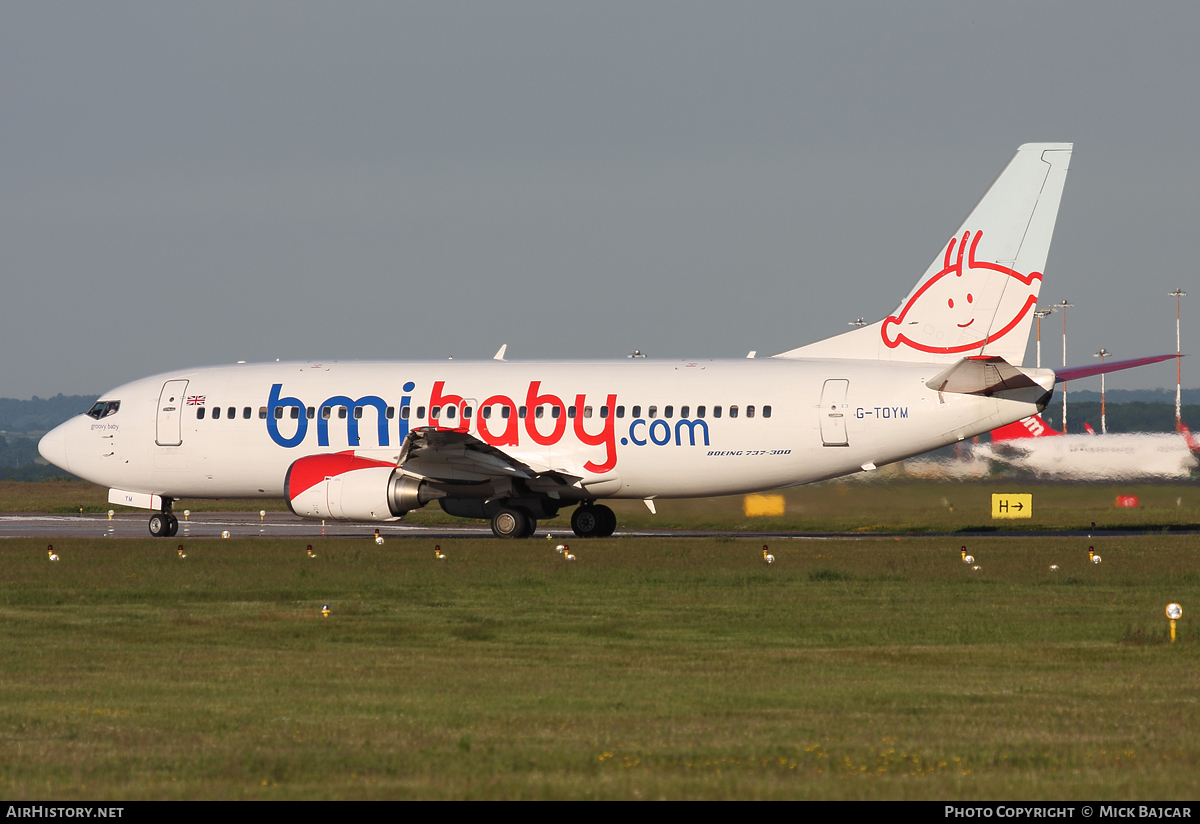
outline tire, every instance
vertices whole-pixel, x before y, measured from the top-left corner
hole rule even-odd
[[[148,526],[150,533],[153,537],[168,537],[170,524],[167,514],[159,513],[152,516],[149,520]]]
[[[600,529],[596,537],[610,537],[615,531],[617,524],[617,519],[615,514],[609,507],[602,505],[596,505],[594,508],[600,522]]]
[[[499,538],[512,538],[527,537],[530,519],[524,513],[519,510],[507,508],[501,508],[493,516],[491,520],[491,527],[494,535]]]
[[[179,526],[177,517],[172,514],[168,515],[169,526],[167,534],[167,537],[174,537],[178,532]]]
[[[601,513],[596,510],[600,508],[590,505],[579,505],[571,516],[571,527],[577,537],[584,538],[600,537],[603,530],[604,522]]]

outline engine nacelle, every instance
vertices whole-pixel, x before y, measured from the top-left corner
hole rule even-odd
[[[303,457],[292,464],[284,481],[289,508],[300,517],[340,520],[369,521],[384,521],[395,520],[409,510],[418,508],[438,496],[425,483],[400,473],[394,464],[358,457],[351,452]]]

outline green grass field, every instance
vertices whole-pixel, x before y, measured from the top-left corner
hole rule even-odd
[[[748,518],[743,514],[743,497],[657,501],[655,516],[639,501],[611,501],[622,528],[667,527],[742,530],[827,532],[945,532],[962,530],[1017,529],[1081,529],[1095,522],[1100,530],[1200,528],[1200,488],[1193,484],[1074,485],[1024,482],[877,482],[845,481],[809,485],[780,491],[787,501],[784,517]],[[73,512],[138,511],[108,505],[106,489],[82,482],[0,482],[0,512],[35,511],[65,513]],[[1031,520],[991,521],[992,492],[1032,492],[1035,512]],[[287,511],[282,500],[183,500],[176,502],[176,511]],[[406,523],[462,523],[433,504],[405,515]],[[540,522],[543,527],[568,532],[570,509],[565,509],[557,519]],[[1118,508],[1113,505],[1117,495],[1138,495],[1140,508]]]
[[[268,539],[192,541],[180,561],[173,541],[55,541],[61,562],[48,563],[43,541],[0,541],[0,796],[7,799],[254,798],[689,798],[1194,799],[1200,791],[1200,643],[1200,537],[1164,536],[1096,539],[1104,563],[1088,564],[1085,539],[997,538],[971,541],[979,572],[962,564],[955,541],[925,537],[771,542],[776,564],[765,566],[758,543],[741,539],[575,541],[576,562],[564,562],[548,541],[441,541],[447,560],[435,561],[430,541],[321,540],[311,561],[302,544]],[[1179,642],[1169,645],[1163,608],[1171,600],[1184,605]]]

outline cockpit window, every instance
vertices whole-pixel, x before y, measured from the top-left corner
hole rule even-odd
[[[120,406],[120,401],[97,401],[93,406],[86,414],[91,417],[97,420],[116,414],[119,410]]]

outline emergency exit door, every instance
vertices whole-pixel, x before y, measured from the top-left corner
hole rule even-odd
[[[848,447],[847,425],[848,407],[847,398],[849,381],[845,379],[831,379],[824,382],[819,411],[821,436],[824,446],[837,447]]]
[[[161,392],[158,405],[156,435],[156,443],[161,446],[177,446],[181,444],[181,425],[183,408],[185,404],[185,391],[188,384],[188,380],[173,380],[165,383]]]

